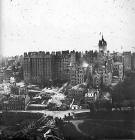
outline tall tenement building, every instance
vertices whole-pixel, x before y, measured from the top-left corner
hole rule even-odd
[[[69,51],[62,51],[62,66],[61,64],[62,68],[62,81],[69,81],[70,79],[69,67],[70,63],[70,56]]]
[[[105,60],[105,69],[106,73],[112,72],[111,73],[113,72],[113,60],[110,56],[110,58],[107,58],[106,62]]]
[[[70,58],[69,51],[63,51],[61,55],[61,52],[56,52],[56,55],[53,51],[51,55],[49,52],[34,52],[24,53],[24,63],[23,67],[24,71],[24,79],[26,83],[30,83],[37,84],[45,85],[53,81],[57,83],[59,81],[65,81],[65,82],[69,80],[69,67],[68,67],[70,63],[69,60],[70,62],[69,56]]]
[[[0,83],[1,85],[4,79],[4,71],[0,70]]]
[[[56,81],[64,82],[69,81],[70,76],[69,73],[70,58],[70,56],[69,51],[62,51],[62,53],[60,52],[56,52],[56,53],[53,57],[53,71],[52,69],[53,77],[53,81],[54,81],[58,82]]]
[[[131,71],[131,52],[123,52],[123,59],[124,67],[124,71]]]
[[[93,64],[97,58],[97,55],[95,51],[94,53],[92,49],[91,51],[85,51],[85,52],[84,56],[83,56],[85,60],[86,60],[88,64]]]
[[[70,79],[71,85],[76,86],[74,85],[81,84],[84,82],[84,68],[81,66],[76,64],[72,66],[70,66]]]
[[[93,73],[93,81],[92,79],[93,83],[93,87],[95,88],[99,88],[101,84],[101,74],[98,74],[96,71],[94,75]]]
[[[135,53],[132,53],[131,66],[132,64],[132,70],[135,71]]]
[[[24,79],[26,83],[27,83],[31,82],[29,83],[40,84],[45,84],[50,80],[52,80],[52,54],[51,56],[49,52],[45,53],[46,52],[30,52],[27,54],[28,53],[24,53],[24,66],[23,64],[24,72]]]
[[[114,62],[113,67],[113,76],[117,76],[121,81],[123,78],[123,64],[119,62]]]
[[[76,64],[76,56],[75,51],[71,51],[70,54],[70,66]]]
[[[27,84],[28,83],[31,81],[31,64],[30,53],[26,54],[28,53],[24,53],[24,57],[23,66],[23,70],[24,80]]]
[[[108,73],[103,73],[102,78],[103,85],[108,86],[110,86],[112,81],[112,73],[110,72]]]
[[[114,52],[113,52],[112,56],[113,54],[113,61],[115,62],[119,62],[123,63],[123,58],[122,53]]]
[[[53,57],[53,71],[54,69],[53,74],[53,79],[55,83],[56,81],[56,83],[61,80],[61,61],[62,57],[61,52],[56,52],[56,53]]]

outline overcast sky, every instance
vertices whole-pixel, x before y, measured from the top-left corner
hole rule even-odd
[[[133,47],[135,47],[135,0],[0,0],[2,1],[1,8],[2,6],[1,19],[1,28],[2,26],[1,38],[2,42],[1,43],[2,47],[3,55],[8,56],[22,54],[29,51],[48,51],[67,50],[67,49],[71,50],[86,51],[84,50],[98,49],[97,45],[100,38],[100,32],[103,32],[104,38],[108,44],[108,50],[113,51],[121,51],[122,47],[125,51],[133,50]]]

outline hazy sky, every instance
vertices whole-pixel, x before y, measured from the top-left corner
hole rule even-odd
[[[3,53],[4,55],[8,56],[20,54],[23,54],[23,52],[34,51],[46,51],[67,50],[67,49],[71,50],[75,49],[76,50],[82,51],[94,49],[98,49],[97,45],[100,38],[99,33],[103,31],[104,37],[108,44],[108,49],[111,51],[121,51],[121,47],[124,50],[133,50],[133,47],[135,47],[135,0],[1,0],[1,5],[2,9],[1,16],[1,31],[2,29],[1,38],[2,42],[1,42]]]

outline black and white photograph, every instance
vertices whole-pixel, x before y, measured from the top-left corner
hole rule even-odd
[[[102,140],[112,140],[119,139],[130,140],[135,139],[135,0],[0,0],[0,140]]]

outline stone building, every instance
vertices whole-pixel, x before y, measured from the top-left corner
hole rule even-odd
[[[127,71],[131,71],[131,52],[123,52],[123,57],[124,71],[126,72]]]
[[[106,59],[105,64],[105,72],[108,73],[112,73],[113,71],[113,65],[114,61],[113,61],[112,57],[110,57]]]
[[[96,72],[97,73],[93,74],[93,87],[95,88],[99,88],[101,84],[101,79],[102,81],[101,76],[102,78],[101,74],[100,74]]]
[[[10,96],[7,100],[3,100],[2,103],[2,110],[25,110],[25,108],[30,99],[27,95],[26,97],[22,95],[13,95],[15,96]]]
[[[4,79],[4,71],[2,70],[0,70],[0,83],[1,85]]]
[[[84,95],[83,91],[84,93],[84,89],[83,88],[79,88],[75,89],[73,88],[68,90],[68,95],[67,96],[70,101],[72,101],[74,98],[74,104],[75,104],[79,105],[81,101],[82,99],[83,101]]]
[[[86,78],[85,79],[87,80],[85,80],[87,83],[90,89],[93,85],[93,81],[92,77],[94,72],[93,69],[93,65],[88,65],[88,67],[86,69]]]
[[[123,71],[123,64],[119,62],[114,62],[113,67],[113,76],[117,76],[121,81],[123,78],[123,74],[124,76]]]
[[[10,65],[4,72],[4,79],[6,82],[10,82],[10,78],[14,76],[13,74],[12,67]]]
[[[31,82],[31,62],[30,53],[26,54],[28,53],[24,53],[24,57],[23,66],[23,71],[24,81],[27,83]]]
[[[56,52],[56,55],[53,56],[53,60],[52,64],[53,64],[52,70],[53,76],[53,81],[65,82],[69,81],[70,76],[69,75],[69,70],[70,60],[70,56],[69,51],[62,51],[62,53],[60,52]]]
[[[102,34],[102,39],[98,41],[100,42],[98,43],[99,49],[99,53],[103,53],[102,54],[106,53],[107,49],[107,43],[104,39]]]
[[[119,62],[123,63],[123,58],[122,54],[117,52],[113,52],[112,57],[113,55],[113,61],[115,62]]]
[[[94,102],[99,98],[99,91],[96,89],[89,89],[87,93],[85,93],[85,103],[89,103]]]
[[[61,76],[62,74],[61,79],[62,81],[66,81],[65,82],[70,80],[69,66],[70,64],[70,56],[69,51],[62,51],[62,57],[61,62],[62,60],[61,68],[62,66],[62,72]]]
[[[71,85],[76,86],[74,85],[80,84],[84,82],[84,68],[82,66],[75,64],[77,65],[70,66],[70,81]]]
[[[103,73],[102,77],[103,75],[103,85],[107,86],[111,85],[112,79],[112,73],[110,72],[108,73]]]
[[[54,82],[55,83],[60,82],[64,82],[69,81],[70,77],[69,74],[70,56],[69,51],[62,51],[62,53],[60,52],[52,52],[52,54],[51,54],[48,52],[34,52],[24,53],[24,62],[23,64],[24,80],[27,83],[39,84],[44,85]]]
[[[41,84],[45,84],[50,80],[52,80],[52,57],[49,52],[45,53],[46,52],[30,52],[27,54],[26,52],[24,55],[24,66],[23,64],[24,72],[24,81],[27,83]]]
[[[76,54],[74,50],[70,52],[70,66],[76,64]]]
[[[134,70],[135,72],[135,53],[132,53],[131,64],[133,72]]]
[[[93,50],[89,51],[85,51],[84,58],[88,63],[89,64],[93,64],[95,59],[95,56]]]

